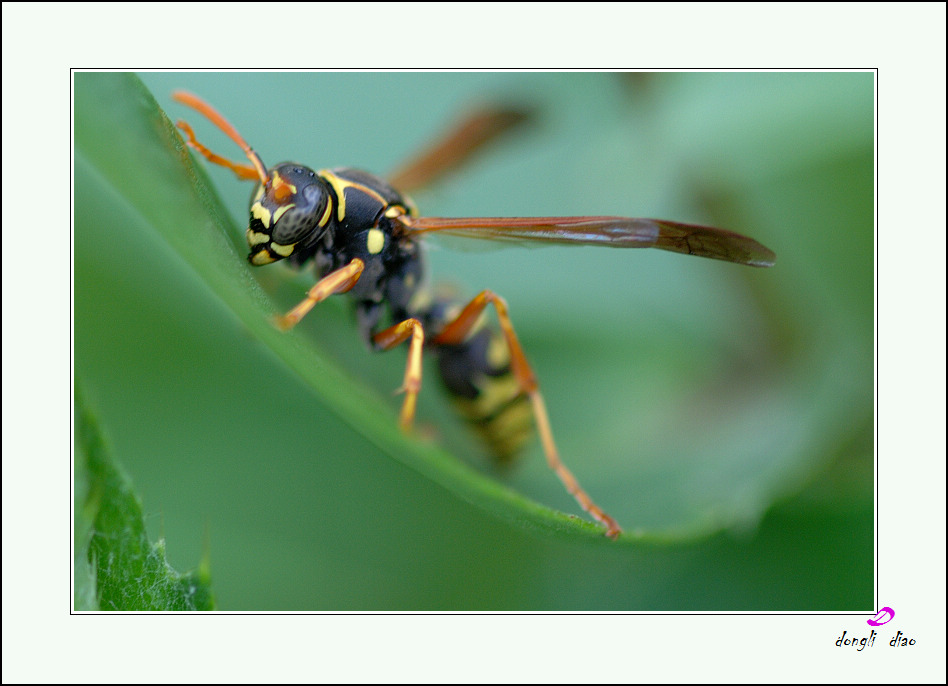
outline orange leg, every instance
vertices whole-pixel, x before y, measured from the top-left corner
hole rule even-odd
[[[356,257],[347,265],[327,275],[318,281],[308,292],[306,298],[286,314],[277,318],[276,323],[279,328],[285,331],[296,325],[316,304],[337,293],[344,293],[353,287],[359,279],[364,268],[364,263]]]
[[[424,343],[424,333],[422,325],[417,319],[411,318],[401,322],[375,334],[372,341],[383,350],[389,350],[411,337],[407,363],[402,387],[396,392],[404,392],[405,396],[400,416],[400,425],[403,430],[407,430],[411,427],[415,413],[418,394],[421,388],[422,372],[422,351]]]
[[[554,441],[545,405],[539,390],[537,381],[516,335],[504,299],[486,289],[470,301],[456,318],[452,321],[431,341],[435,344],[454,345],[462,343],[489,303],[494,305],[502,331],[511,353],[511,369],[521,388],[530,398],[538,430],[548,464],[580,506],[596,520],[607,527],[606,536],[615,539],[622,531],[616,521],[595,504],[561,460]]]

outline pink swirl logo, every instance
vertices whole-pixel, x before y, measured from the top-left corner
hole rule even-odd
[[[889,607],[883,607],[878,612],[873,619],[867,620],[867,622],[870,626],[877,627],[886,624],[894,618],[894,610]]]

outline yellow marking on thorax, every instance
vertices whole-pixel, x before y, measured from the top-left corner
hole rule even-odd
[[[373,228],[369,230],[367,237],[367,249],[370,254],[379,254],[383,249],[385,245],[385,235],[379,228]]]
[[[332,186],[335,192],[339,202],[337,213],[337,220],[341,222],[345,217],[346,207],[345,190],[348,188],[354,188],[374,198],[384,207],[388,202],[378,193],[372,189],[360,183],[345,180],[337,176],[329,170],[322,170],[317,173]]]
[[[433,301],[433,296],[429,289],[425,288],[421,288],[415,292],[409,300],[408,307],[408,312],[424,312],[429,309]],[[414,284],[408,284],[408,278],[406,278],[406,286],[411,289]]]

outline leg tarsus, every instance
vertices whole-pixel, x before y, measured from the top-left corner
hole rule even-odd
[[[403,321],[373,335],[373,343],[382,350],[389,350],[410,338],[409,351],[402,386],[395,392],[405,394],[399,421],[400,427],[407,432],[412,426],[416,410],[417,398],[421,388],[422,374],[422,352],[424,344],[424,330],[420,320],[411,318]]]
[[[617,522],[607,514],[591,499],[559,457],[559,453],[554,441],[544,401],[538,390],[533,390],[529,395],[534,410],[534,414],[548,464],[580,506],[597,521],[606,526],[607,530],[605,535],[614,540],[622,531]]]

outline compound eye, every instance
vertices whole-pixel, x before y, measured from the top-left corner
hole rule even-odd
[[[294,184],[297,191],[273,212],[274,222],[272,236],[275,242],[285,245],[294,244],[305,239],[319,228],[321,221],[327,213],[329,194],[318,181],[314,180],[304,184]]]

